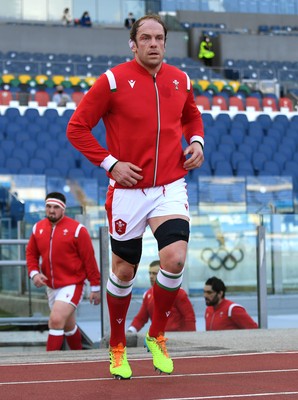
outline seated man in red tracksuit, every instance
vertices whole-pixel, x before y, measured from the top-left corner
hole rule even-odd
[[[207,305],[205,313],[205,323],[206,331],[215,330],[247,329],[257,329],[258,327],[257,323],[252,319],[243,306],[235,303],[225,298],[226,287],[223,281],[216,277],[211,277],[206,281],[204,289],[204,296],[206,305]]]
[[[166,331],[196,331],[196,321],[193,307],[184,289],[180,288],[171,310],[171,313],[167,321],[166,327]],[[160,268],[160,261],[152,261],[149,266],[149,273],[151,288],[144,293],[142,305],[138,313],[134,318],[128,330],[130,332],[134,333],[140,331],[143,326],[150,320],[152,319],[154,303],[153,296],[153,286],[156,280],[157,275]]]

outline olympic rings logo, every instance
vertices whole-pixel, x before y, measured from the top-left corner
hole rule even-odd
[[[221,246],[215,250],[211,248],[204,248],[201,254],[201,259],[207,264],[209,268],[215,271],[220,269],[222,267],[228,270],[232,270],[242,261],[244,257],[244,251],[240,248],[236,247],[229,251],[225,246]]]

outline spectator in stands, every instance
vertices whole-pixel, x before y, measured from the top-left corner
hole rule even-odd
[[[65,8],[63,12],[62,19],[62,21],[63,25],[67,26],[72,24],[73,20],[71,15],[70,10],[69,8]]]
[[[132,12],[130,12],[127,17],[126,19],[125,17],[124,25],[127,29],[131,29],[132,26],[136,19],[135,20],[134,16]]]
[[[167,321],[166,327],[166,331],[196,331],[196,319],[193,307],[184,289],[180,288],[171,310],[171,313]],[[160,262],[157,260],[150,263],[149,268],[149,275],[151,288],[144,293],[142,306],[133,320],[128,330],[130,332],[138,332],[147,323],[149,319],[152,320],[154,304],[153,295],[153,289],[160,267]]]
[[[205,284],[204,291],[204,296],[206,305],[205,318],[205,323],[206,331],[215,330],[247,329],[257,329],[258,327],[257,323],[252,319],[243,306],[235,303],[225,298],[226,286],[222,280],[214,276],[208,279]]]
[[[92,26],[92,22],[88,11],[85,11],[80,19],[80,25],[83,27],[90,27]]]
[[[199,59],[203,61],[206,66],[211,67],[213,62],[213,57],[214,59],[215,54],[212,50],[212,46],[213,46],[210,38],[208,37],[210,36],[204,36],[203,40],[201,41],[200,46],[198,57]]]
[[[72,101],[70,96],[66,93],[65,94],[63,85],[59,85],[56,87],[56,91],[53,95],[52,101],[56,103],[58,107],[65,107],[67,102],[71,102]]]
[[[86,278],[90,282],[91,288],[89,299],[91,304],[99,305],[100,301],[100,275],[91,240],[86,228],[75,220],[65,216],[66,198],[62,193],[52,192],[45,197],[45,209],[46,217],[34,225],[26,251],[27,266],[29,275],[36,287],[46,287],[50,310],[49,327],[49,333],[47,343],[47,351],[60,350],[65,337],[71,350],[82,350],[81,334],[76,324],[75,312],[83,297]]]

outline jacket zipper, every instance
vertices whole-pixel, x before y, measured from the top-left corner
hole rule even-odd
[[[52,286],[54,289],[54,276],[52,264],[52,243],[55,227],[56,226],[52,226],[52,229],[50,239],[50,246],[49,257],[50,267],[52,279]]]
[[[156,98],[157,114],[157,133],[156,144],[155,159],[154,174],[153,187],[156,186],[157,173],[158,159],[159,140],[160,138],[160,110],[159,97],[158,90],[156,82],[156,73],[153,77],[154,86],[156,94]]]

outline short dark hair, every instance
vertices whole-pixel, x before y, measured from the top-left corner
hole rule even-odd
[[[159,260],[155,260],[153,261],[149,264],[149,268],[157,266],[160,266],[160,261]]]
[[[159,23],[160,23],[163,28],[165,37],[165,41],[166,41],[167,33],[167,28],[165,24],[162,20],[159,15],[153,14],[149,14],[142,17],[135,21],[131,28],[130,33],[130,39],[135,42],[136,42],[136,38],[138,30],[140,26],[144,21],[149,20],[154,20]]]
[[[59,200],[63,202],[65,205],[66,203],[66,198],[63,193],[57,192],[50,192],[52,193],[48,193],[45,199],[46,200],[50,198],[54,198]]]
[[[210,278],[205,282],[205,285],[209,285],[213,288],[211,289],[217,293],[218,293],[222,291],[223,293],[223,297],[225,297],[225,293],[227,289],[223,281],[220,279],[214,276]]]

